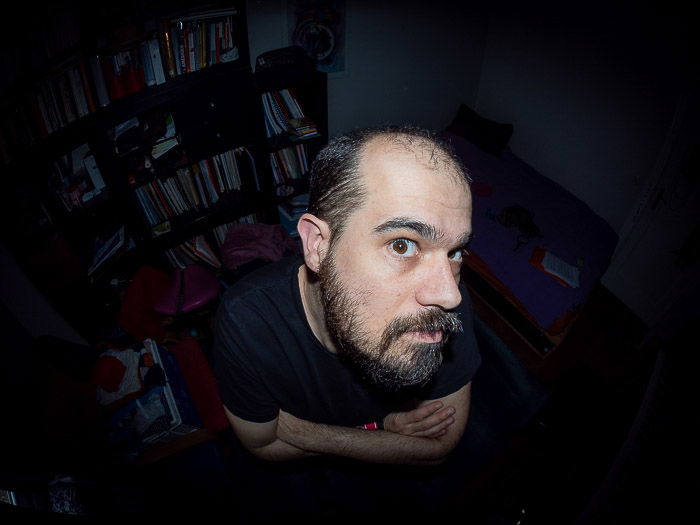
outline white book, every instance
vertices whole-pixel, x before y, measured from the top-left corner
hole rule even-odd
[[[82,117],[89,114],[89,110],[78,66],[73,66],[68,72],[69,79],[74,100],[76,104],[76,108],[78,113],[78,117]]]
[[[148,41],[148,47],[149,45],[151,63],[153,70],[156,85],[163,84],[166,80],[159,44],[158,40],[154,38]]]
[[[547,251],[544,255],[542,262],[543,268],[548,272],[558,277],[574,288],[579,286],[580,269],[577,267],[567,263],[558,257]]]
[[[156,84],[155,76],[150,55],[150,48],[148,42],[145,41],[140,44],[139,49],[143,66],[145,84],[148,86],[152,86]]]

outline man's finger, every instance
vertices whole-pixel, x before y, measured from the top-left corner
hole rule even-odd
[[[439,410],[443,407],[443,403],[439,401],[436,401],[417,408],[413,410],[406,413],[408,417],[408,421],[413,423],[422,421],[430,416]]]
[[[454,415],[455,411],[453,407],[447,407],[426,418],[420,422],[415,424],[415,431],[420,432],[428,431],[431,429],[440,425],[449,419],[453,420],[452,416]]]
[[[445,434],[447,432],[447,428],[455,422],[454,417],[448,417],[435,425],[423,431],[417,432],[414,435],[418,437],[438,437]]]

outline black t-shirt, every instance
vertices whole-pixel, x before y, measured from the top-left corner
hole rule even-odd
[[[481,361],[473,331],[472,310],[466,290],[462,290],[463,299],[459,309],[464,329],[462,333],[452,335],[446,346],[443,363],[435,377],[425,387],[408,389],[397,394],[390,394],[369,385],[333,353],[324,348],[314,335],[306,319],[299,289],[298,269],[304,260],[298,256],[292,256],[270,264],[245,277],[225,292],[216,319],[214,354],[214,366],[223,403],[236,416],[251,422],[267,422],[276,418],[280,409],[307,421],[342,426],[355,426],[380,420],[413,399],[433,399],[443,397],[457,391],[472,379]]]

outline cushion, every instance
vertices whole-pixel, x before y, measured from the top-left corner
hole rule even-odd
[[[513,132],[513,124],[500,123],[486,118],[480,115],[466,105],[461,104],[456,116],[446,129],[448,131],[458,135],[468,140],[484,151],[494,155],[499,156],[508,144]]]

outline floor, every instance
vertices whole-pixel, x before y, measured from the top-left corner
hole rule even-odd
[[[543,360],[532,356],[523,359],[551,396],[549,401],[535,419],[513,438],[498,459],[478,477],[466,480],[456,504],[472,522],[484,525],[499,524],[555,523],[559,525],[574,522],[588,504],[613,464],[638,409],[654,363],[654,353],[645,351],[639,344],[645,333],[645,326],[605,288],[599,287],[563,343]],[[508,344],[509,336],[504,332],[498,334]],[[131,501],[135,495],[129,492],[125,499]],[[525,352],[524,348],[517,348],[516,353]]]
[[[528,353],[528,349],[517,345],[496,321],[492,329],[506,341],[511,341],[519,355],[550,394],[549,401],[528,427],[514,437],[499,459],[479,477],[467,483],[457,503],[480,524],[574,523],[587,506],[613,464],[638,411],[655,362],[655,352],[642,344],[647,328],[633,313],[602,286],[595,290],[591,299],[562,343],[544,359]]]

